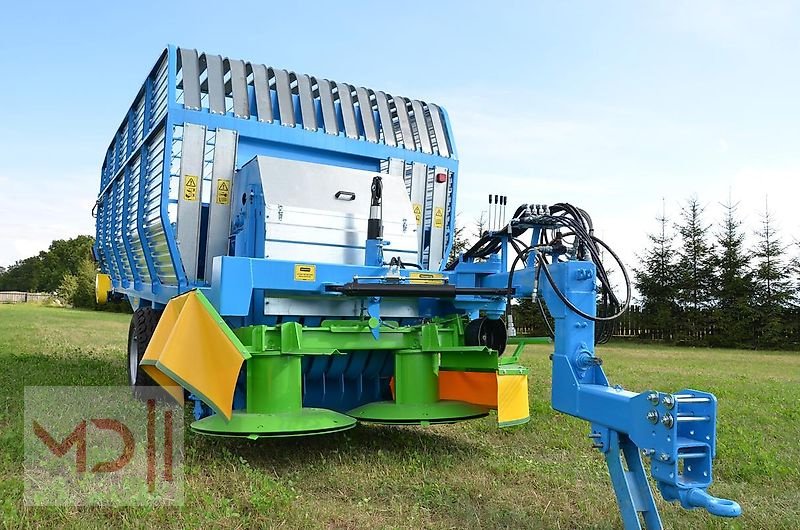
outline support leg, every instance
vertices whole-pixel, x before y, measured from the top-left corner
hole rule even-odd
[[[659,530],[663,528],[647,477],[636,445],[631,442],[625,434],[610,430],[609,435],[609,446],[605,456],[624,526],[626,530],[639,530],[643,529],[639,516],[641,512],[645,524],[644,528],[651,530]],[[623,465],[623,456],[628,469]]]

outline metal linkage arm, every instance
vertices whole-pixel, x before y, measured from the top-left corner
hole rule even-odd
[[[741,514],[741,507],[735,502],[710,496],[706,491],[712,480],[712,461],[715,455],[716,398],[712,394],[691,390],[682,390],[672,395],[651,391],[637,394],[609,384],[594,350],[594,322],[576,313],[563,302],[556,289],[578,309],[590,317],[596,314],[595,266],[592,262],[574,260],[548,265],[554,283],[543,281],[541,285],[542,294],[555,321],[555,347],[553,359],[552,405],[557,410],[589,421],[592,425],[591,436],[594,446],[605,455],[625,527],[637,529],[642,528],[640,514],[647,528],[663,528],[639,454],[651,457],[651,473],[663,497],[668,501],[678,501],[687,509],[701,507],[718,516],[734,517]]]

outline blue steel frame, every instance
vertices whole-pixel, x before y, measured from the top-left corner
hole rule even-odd
[[[129,154],[123,164],[116,164],[102,180],[100,197],[117,189],[113,184],[118,179],[125,178],[126,167],[134,157],[146,152],[148,140],[164,126],[166,136],[165,141],[161,196],[161,221],[178,284],[173,286],[160,284],[152,258],[147,250],[147,236],[142,227],[144,178],[140,179],[138,229],[151,279],[150,284],[134,281],[132,286],[124,279],[111,273],[113,290],[132,299],[142,300],[144,304],[162,308],[172,297],[195,288],[207,289],[207,283],[189,283],[183,270],[174,230],[169,221],[168,207],[173,136],[175,126],[190,123],[204,126],[210,130],[221,128],[238,131],[239,139],[236,168],[240,167],[254,156],[259,154],[373,171],[378,171],[382,161],[394,158],[445,168],[452,173],[453,191],[450,198],[446,256],[452,247],[455,222],[455,198],[457,191],[458,160],[449,117],[444,109],[440,107],[452,157],[445,157],[367,141],[363,135],[357,139],[347,137],[343,133],[332,135],[319,130],[315,132],[305,130],[301,127],[287,127],[280,124],[259,122],[254,114],[248,119],[235,117],[231,111],[224,115],[210,113],[208,109],[187,109],[178,102],[177,93],[178,47],[169,45],[162,56],[167,58],[167,107],[165,115],[149,129],[145,127],[144,138],[139,147]],[[146,106],[145,113],[148,119],[151,111],[152,89],[156,67],[154,67],[141,89],[137,98],[144,94]],[[114,268],[122,273],[121,258],[115,245],[109,257],[101,241],[97,241],[95,250],[118,265]],[[121,140],[118,133],[109,151],[120,152],[115,144]],[[124,228],[122,236],[125,249],[131,248]],[[98,236],[103,221],[98,218]],[[113,218],[107,228],[113,230]],[[128,219],[126,215],[122,226],[126,226]],[[133,259],[127,256],[133,270]],[[147,172],[143,163],[142,176]]]

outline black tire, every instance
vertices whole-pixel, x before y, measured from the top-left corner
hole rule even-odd
[[[140,368],[139,363],[143,357],[157,325],[162,312],[148,307],[136,309],[132,316],[128,336],[128,352],[127,363],[128,381],[136,397],[154,396],[154,387],[159,387],[156,382]]]

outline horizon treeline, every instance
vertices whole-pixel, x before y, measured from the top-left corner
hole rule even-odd
[[[696,345],[753,348],[797,348],[800,344],[800,242],[781,231],[767,205],[760,213],[757,228],[751,233],[747,232],[737,204],[730,199],[720,205],[723,214],[719,223],[706,222],[707,209],[695,195],[684,201],[676,215],[670,216],[664,207],[656,219],[655,230],[648,234],[648,246],[637,254],[639,263],[633,270],[634,284],[639,293],[640,309],[637,338]]]

